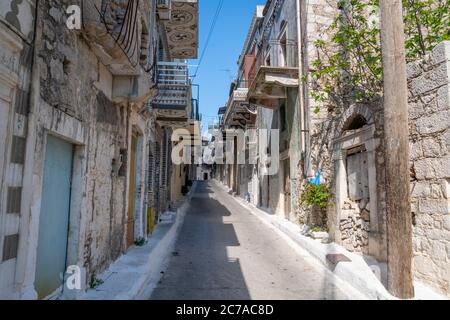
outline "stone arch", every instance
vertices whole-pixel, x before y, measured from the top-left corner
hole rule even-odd
[[[336,138],[342,135],[346,130],[353,129],[352,127],[361,123],[365,123],[359,127],[361,127],[364,125],[370,125],[374,123],[374,117],[371,111],[368,106],[362,105],[352,105],[344,112],[339,123],[337,127],[336,134]]]
[[[377,235],[382,229],[381,225],[382,221],[379,216],[378,211],[377,173],[376,156],[377,142],[375,138],[375,117],[369,105],[351,105],[342,115],[336,127],[335,136],[333,143],[333,155],[335,166],[335,181],[334,185],[335,203],[335,216],[331,217],[335,220],[334,231],[335,239],[349,251],[360,252],[364,255],[369,255],[383,261],[383,242]]]

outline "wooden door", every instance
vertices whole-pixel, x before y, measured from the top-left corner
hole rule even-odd
[[[347,155],[347,169],[348,191],[349,198],[354,201],[358,201],[364,199],[369,199],[368,175],[367,152],[361,148],[360,151]]]

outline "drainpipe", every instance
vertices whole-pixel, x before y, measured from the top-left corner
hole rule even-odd
[[[303,176],[306,177],[311,176],[310,169],[310,147],[309,124],[309,114],[307,106],[308,106],[307,102],[305,98],[305,91],[303,75],[304,67],[303,52],[302,48],[303,40],[301,20],[301,0],[296,0],[297,4],[297,37],[298,71],[298,97],[300,112],[299,111],[300,133],[301,140],[300,142],[302,155],[304,162],[303,172]]]
[[[301,16],[301,11],[300,0],[296,0],[296,8],[297,30],[297,39],[298,69],[299,73],[298,80],[299,81],[298,88],[299,113],[300,119],[300,137],[301,153],[303,158],[305,158],[306,141],[305,128],[305,108],[304,101],[303,78],[303,68],[302,45],[302,39]],[[303,174],[306,175],[306,164],[303,170]]]

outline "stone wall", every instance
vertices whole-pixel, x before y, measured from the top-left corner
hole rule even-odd
[[[369,243],[370,221],[370,208],[368,203],[361,207],[360,205],[351,201],[345,201],[339,221],[339,230],[340,232],[342,245],[349,251],[361,252],[368,255],[369,253]]]
[[[436,47],[427,59],[408,64],[408,81],[410,94],[409,98],[411,181],[411,196],[414,227],[413,243],[414,257],[413,261],[415,277],[433,286],[446,294],[450,294],[450,42],[444,42]]]
[[[304,99],[304,103],[308,119],[304,119],[310,125],[304,129],[308,132],[302,134],[299,140],[305,140],[306,147],[305,154],[297,164],[298,168],[297,171],[294,196],[295,194],[297,220],[307,224],[313,221],[321,226],[327,222],[319,219],[310,208],[303,207],[300,202],[300,197],[305,188],[307,180],[304,178],[307,176],[315,175],[320,168],[324,180],[328,181],[332,171],[331,166],[331,154],[328,143],[332,139],[333,123],[329,121],[329,115],[327,109],[319,105],[310,97],[309,92],[312,88],[311,83],[308,83],[308,88],[305,88]],[[325,0],[317,0],[315,1],[301,1],[302,9],[302,50],[304,54],[303,66],[304,74],[308,73],[313,68],[312,63],[317,57],[317,51],[315,48],[315,41],[319,39],[326,40],[331,38],[328,29],[337,13],[337,7],[332,6],[330,2]],[[320,107],[321,112],[317,112],[316,107]],[[305,162],[305,156],[310,160]],[[309,157],[305,155],[308,153]]]
[[[35,0],[19,1],[5,0],[0,2],[0,144],[0,299],[17,299],[17,283],[21,282],[25,275],[18,267],[25,253],[23,247],[26,240],[26,233],[21,226],[27,221],[26,210],[23,201],[28,196],[24,191],[24,186],[28,183],[24,178],[26,153],[29,104],[31,68],[33,59],[33,46],[35,15]]]
[[[73,191],[80,194],[80,212],[78,218],[71,227],[80,230],[77,241],[77,255],[70,258],[85,267],[89,277],[103,270],[124,251],[124,243],[126,215],[127,176],[115,174],[113,167],[113,159],[119,159],[121,149],[127,148],[129,112],[127,105],[119,105],[112,102],[108,92],[102,92],[101,87],[112,87],[112,76],[107,76],[108,72],[101,64],[87,42],[75,32],[65,28],[64,11],[65,6],[58,1],[40,1],[38,12],[41,17],[38,26],[37,57],[40,83],[40,96],[39,107],[34,111],[37,116],[34,170],[37,181],[42,179],[42,167],[47,133],[58,134],[61,138],[77,142],[80,158],[73,161],[82,163],[83,174],[80,182],[73,187]],[[61,131],[64,126],[66,132]],[[74,136],[75,131],[80,134]]]
[[[382,261],[386,260],[385,218],[386,206],[385,202],[384,179],[385,174],[384,167],[383,128],[384,124],[382,106],[378,98],[369,103],[361,104],[349,104],[339,108],[314,101],[310,96],[310,91],[314,90],[315,85],[310,78],[305,95],[305,107],[309,118],[307,122],[309,126],[305,135],[307,152],[306,161],[300,163],[301,169],[299,173],[309,177],[314,177],[320,169],[321,175],[321,182],[329,185],[330,201],[326,218],[321,219],[315,210],[303,206],[299,203],[299,221],[308,225],[317,224],[328,229],[330,239],[346,246],[350,251],[358,251],[372,255]],[[311,71],[313,67],[313,62],[318,56],[318,52],[315,47],[314,42],[319,39],[329,42],[331,35],[329,27],[338,13],[337,5],[332,7],[330,1],[318,1],[305,2],[302,18],[304,22],[303,29],[303,51],[307,53],[304,63],[305,72]],[[350,144],[356,147],[360,145],[364,146],[370,154],[369,168],[370,184],[370,206],[360,208],[360,204],[351,202],[346,192],[347,184],[341,173],[345,171],[347,152]],[[351,123],[360,116],[366,122],[359,128],[362,132],[352,132]],[[297,190],[299,197],[305,189],[307,182],[304,176],[299,175]],[[354,140],[344,143],[335,142],[346,136],[352,136]],[[362,135],[370,125],[371,135],[362,139]]]

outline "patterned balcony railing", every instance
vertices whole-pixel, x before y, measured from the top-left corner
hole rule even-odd
[[[158,94],[153,101],[154,108],[161,109],[186,110],[191,101],[190,88],[190,82],[188,72],[188,67],[186,63],[172,62],[158,62],[157,75],[157,80]]]
[[[187,109],[190,100],[188,87],[170,86],[166,86],[158,89],[158,93],[156,97],[152,101],[153,108],[158,109],[188,110]]]

